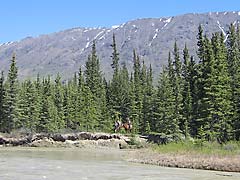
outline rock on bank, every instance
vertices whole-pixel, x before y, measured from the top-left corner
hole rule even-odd
[[[41,134],[22,135],[0,134],[0,145],[3,146],[20,146],[41,147],[77,147],[82,148],[87,147],[85,148],[92,147],[100,147],[119,148],[119,145],[125,145],[129,142],[129,138],[125,136],[118,134],[99,133],[81,132],[77,133],[60,134],[60,133],[55,134],[39,133]]]

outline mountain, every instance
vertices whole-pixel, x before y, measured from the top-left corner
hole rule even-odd
[[[223,32],[226,37],[230,23],[238,24],[240,20],[240,12],[216,12],[212,13],[197,14],[195,13],[182,15],[171,17],[139,19],[127,22],[118,26],[113,26],[110,28],[85,28],[79,27],[37,37],[28,37],[17,42],[9,42],[0,45],[0,69],[7,72],[12,54],[16,52],[17,63],[19,70],[19,78],[34,78],[38,73],[41,75],[55,75],[59,72],[63,79],[71,78],[74,72],[78,71],[80,66],[84,67],[87,57],[91,50],[91,43],[95,38],[97,45],[97,49],[103,71],[108,79],[111,74],[111,57],[112,50],[111,46],[113,33],[115,33],[121,63],[125,62],[130,71],[133,64],[132,59],[132,52],[134,48],[147,65],[151,62],[155,75],[159,73],[162,65],[166,64],[168,52],[172,51],[175,40],[176,40],[181,51],[186,43],[192,55],[196,55],[196,44],[197,40],[196,38],[199,24],[202,24],[206,34],[209,35],[214,32]]]

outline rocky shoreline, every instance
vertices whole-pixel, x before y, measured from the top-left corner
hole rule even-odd
[[[228,156],[224,157],[209,155],[187,154],[175,154],[167,153],[161,154],[150,149],[139,149],[141,150],[136,150],[131,152],[128,156],[127,160],[130,162],[146,164],[156,165],[168,167],[185,168],[195,169],[210,170],[218,171],[235,172],[240,172],[240,156]]]
[[[115,148],[119,148],[123,146],[127,146],[127,145],[130,140],[127,136],[125,136],[118,134],[98,133],[82,132],[78,132],[80,133],[56,134],[49,134],[45,133],[26,135],[16,135],[4,134],[0,134],[0,146],[5,147],[14,146],[37,147],[72,147],[83,148],[94,147],[98,148],[100,147]]]
[[[232,156],[225,156],[223,157],[215,155],[189,154],[179,154],[181,153],[174,154],[170,152],[168,153],[162,153],[156,152],[151,149],[151,146],[146,143],[148,141],[152,142],[152,138],[142,138],[138,136],[134,137],[129,137],[125,135],[117,134],[99,133],[81,132],[76,133],[56,134],[49,134],[45,133],[26,135],[27,134],[22,135],[0,134],[0,147],[11,147],[15,146],[26,147],[39,147],[62,148],[60,147],[69,148],[90,148],[88,149],[97,148],[95,149],[103,148],[110,149],[108,148],[120,149],[135,149],[128,152],[124,159],[130,162],[147,164],[171,167],[184,168],[199,169],[220,171],[233,172],[240,172],[240,155]],[[140,147],[131,143],[133,139],[142,146],[146,148],[137,149]]]

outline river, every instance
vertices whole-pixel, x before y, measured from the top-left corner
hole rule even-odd
[[[124,161],[124,157],[128,151],[114,149],[73,149],[61,148],[57,149],[51,148],[0,148],[0,180],[76,180],[87,180],[91,179],[102,180],[119,180],[121,179],[134,180],[178,180],[235,180],[240,179],[240,173],[235,173],[211,171],[202,170],[182,169],[162,167],[156,166],[131,163]]]

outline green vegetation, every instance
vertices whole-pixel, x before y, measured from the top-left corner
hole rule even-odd
[[[214,142],[216,143],[208,142],[204,142],[202,143],[197,140],[195,141],[173,142],[166,145],[156,146],[158,145],[152,145],[153,150],[159,153],[170,154],[174,155],[179,154],[177,155],[181,154],[186,155],[186,154],[197,155],[216,156],[225,156],[240,155],[240,143],[238,142],[231,142],[231,141],[223,145],[218,144],[220,143]]]
[[[133,52],[133,70],[129,73],[128,68],[118,53],[115,34],[113,35],[112,52],[111,58],[112,62],[113,76],[110,81],[106,81],[100,68],[100,60],[97,54],[97,48],[94,40],[92,44],[92,50],[88,57],[84,68],[73,74],[73,79],[63,83],[59,74],[53,81],[50,76],[42,78],[38,77],[35,81],[27,80],[20,83],[17,78],[18,71],[14,54],[6,80],[2,72],[0,79],[0,131],[9,133],[15,130],[23,130],[27,132],[62,132],[66,130],[113,132],[114,122],[119,119],[124,121],[128,116],[133,124],[133,133],[143,134],[156,133],[162,133],[168,136],[179,134],[187,139],[195,138],[195,144],[170,144],[169,147],[180,146],[183,150],[186,145],[192,150],[198,146],[206,148],[206,142],[218,142],[224,152],[224,143],[240,139],[240,45],[240,28],[230,25],[229,34],[226,40],[223,34],[215,33],[210,38],[204,35],[203,29],[199,25],[197,60],[189,54],[186,44],[182,52],[175,41],[173,52],[169,52],[168,64],[162,70],[159,76],[157,86],[153,87],[152,65],[147,66],[134,49]]]

